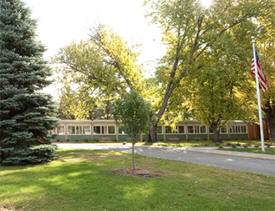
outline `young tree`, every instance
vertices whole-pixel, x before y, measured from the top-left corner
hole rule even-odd
[[[51,130],[57,125],[57,119],[53,117],[54,111],[54,107],[50,96],[41,93],[38,91],[50,84],[50,81],[45,79],[50,75],[50,71],[42,57],[45,48],[35,40],[35,22],[30,17],[30,12],[20,0],[1,0],[0,5],[0,99],[0,164],[7,165],[12,165],[47,162],[53,158],[54,147],[50,143],[50,139],[49,130]]]
[[[117,123],[118,124],[122,123],[124,131],[131,137],[132,147],[132,158],[133,170],[135,170],[135,168],[134,147],[139,135],[143,132],[145,132],[149,129],[149,125],[150,107],[136,91],[130,91],[132,92],[126,94],[116,101],[115,104],[113,112],[114,117]]]

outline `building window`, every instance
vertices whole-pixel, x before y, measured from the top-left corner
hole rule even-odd
[[[206,126],[200,126],[200,132],[201,134],[205,134],[206,132]]]
[[[68,134],[71,135],[75,135],[75,126],[68,126]]]
[[[100,126],[94,126],[94,134],[100,134]]]
[[[172,128],[170,126],[166,126],[165,129],[165,133],[172,133]]]
[[[107,127],[106,130],[104,126],[101,126],[101,134],[106,134],[107,130]]]
[[[230,133],[237,134],[241,132],[241,127],[236,125],[234,125],[230,127]]]
[[[90,135],[91,133],[90,126],[83,126],[83,134],[86,135]]]
[[[241,132],[243,133],[247,133],[246,126],[242,125],[244,126],[241,126]]]
[[[158,126],[157,129],[157,133],[162,134],[162,126]]]
[[[209,128],[209,133],[213,133],[213,129],[211,128]]]
[[[226,127],[222,127],[220,130],[221,133],[227,133],[227,128]]]
[[[113,126],[108,126],[108,134],[115,134],[115,127]]]
[[[195,134],[199,134],[200,133],[199,128],[200,130],[200,126],[196,125],[194,127],[194,132]]]
[[[64,126],[58,126],[57,129],[57,134],[60,135],[64,135]]]
[[[193,126],[187,126],[187,130],[189,134],[193,134],[194,133]]]
[[[82,131],[82,126],[76,126],[76,134],[78,135],[82,135],[83,134]]]
[[[178,134],[179,133],[183,134],[184,132],[184,126],[177,126],[178,130]]]

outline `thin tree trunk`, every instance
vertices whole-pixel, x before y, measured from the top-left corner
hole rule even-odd
[[[134,138],[132,138],[132,160],[133,170],[135,170],[135,147],[134,149],[135,143]]]

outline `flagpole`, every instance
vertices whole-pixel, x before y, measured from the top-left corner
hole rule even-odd
[[[258,105],[258,113],[260,125],[260,130],[261,144],[261,148],[263,153],[265,151],[264,146],[264,140],[263,127],[262,120],[261,103],[260,92],[259,87],[258,74],[258,70],[256,54],[255,45],[255,40],[253,36],[252,39],[253,50],[254,64],[255,70],[256,86],[257,91]]]

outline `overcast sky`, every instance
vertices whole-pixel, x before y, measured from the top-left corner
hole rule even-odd
[[[151,69],[153,65],[151,61],[154,61],[162,55],[164,51],[164,47],[160,43],[160,30],[154,25],[150,23],[150,20],[144,17],[146,13],[142,0],[23,0],[32,12],[32,17],[38,20],[38,26],[37,30],[38,38],[49,49],[45,54],[46,58],[54,56],[58,51],[58,49],[74,41],[77,41],[81,39],[86,39],[89,33],[89,29],[98,24],[105,24],[110,26],[130,44],[142,44],[141,51],[141,60],[146,63],[150,63]]]
[[[147,71],[146,75],[152,75],[155,68],[157,59],[159,59],[164,52],[165,48],[161,44],[161,33],[157,26],[150,23],[150,20],[145,18],[146,12],[143,6],[143,0],[23,0],[27,6],[31,9],[32,17],[37,20],[37,31],[38,38],[46,47],[48,49],[45,53],[45,58],[49,59],[57,54],[58,50],[74,41],[78,41],[87,38],[91,28],[99,24],[105,24],[111,26],[129,45],[141,44],[140,50],[141,54],[139,58],[141,62],[145,64],[145,68]],[[45,90],[56,98],[57,96],[57,90],[54,84]]]

